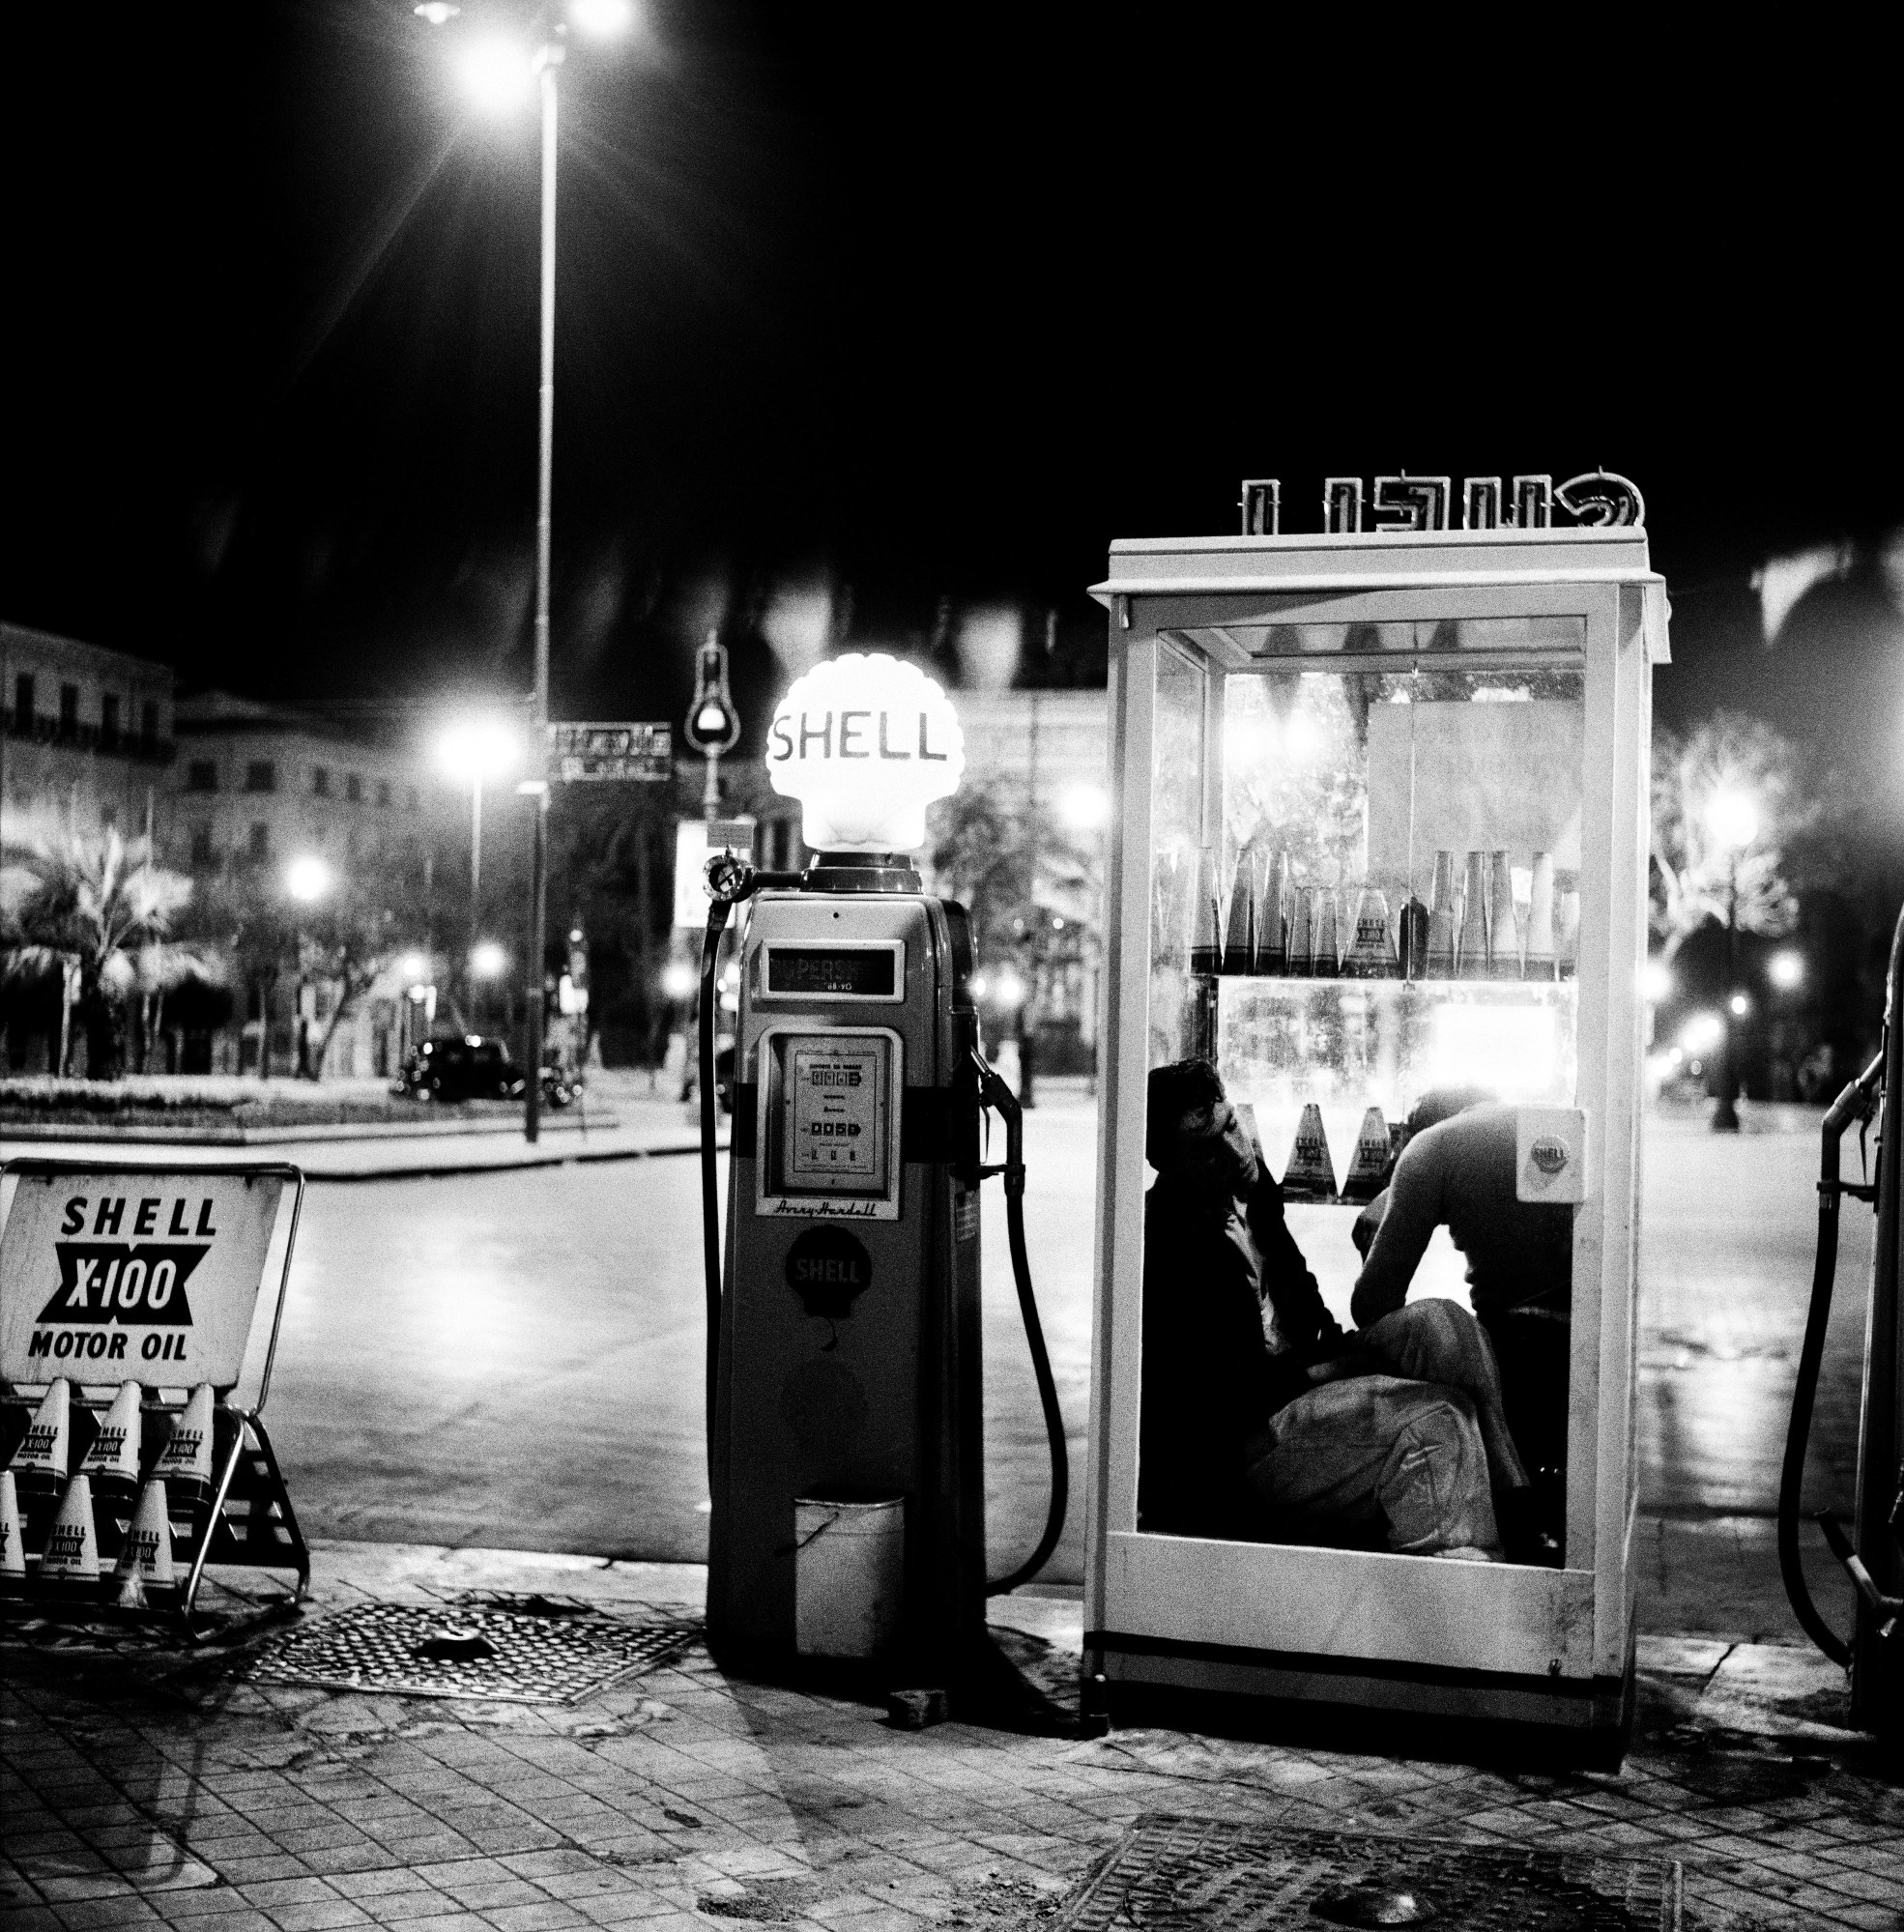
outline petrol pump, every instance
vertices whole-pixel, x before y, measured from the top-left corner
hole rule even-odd
[[[1619,476],[1572,479],[1406,477],[1329,477],[1315,533],[1282,533],[1280,484],[1247,483],[1241,534],[1116,542],[1096,595],[1110,610],[1113,827],[1109,876],[1085,1591],[1085,1689],[1112,1716],[1187,1704],[1231,1722],[1240,1707],[1495,1722],[1537,1729],[1583,1758],[1618,1759],[1631,1720],[1634,1650],[1634,1385],[1651,667],[1667,659],[1666,586],[1650,567],[1639,492]],[[1191,1056],[1212,1059],[1284,1189],[1288,1226],[1344,1331],[1361,1258],[1350,1237],[1406,1118],[1431,1093],[1481,1087],[1514,1113],[1512,1205],[1560,1217],[1558,1288],[1540,1307],[1561,1377],[1539,1554],[1488,1561],[1396,1553],[1367,1522],[1286,1525],[1277,1541],[1171,1533],[1140,1514],[1147,1071]],[[1462,1259],[1442,1229],[1416,1271],[1408,1296],[1466,1300]]]
[[[1803,1629],[1829,1658],[1850,1670],[1852,1722],[1878,1735],[1893,1751],[1904,1745],[1904,1132],[1898,1114],[1904,1104],[1904,915],[1899,916],[1890,956],[1882,1045],[1869,1065],[1837,1096],[1822,1121],[1818,1239],[1812,1286],[1782,1469],[1777,1528],[1781,1571],[1790,1601]],[[1815,1604],[1804,1574],[1799,1520],[1809,1431],[1834,1288],[1841,1200],[1846,1195],[1875,1208],[1877,1228],[1867,1304],[1855,1515],[1850,1535],[1828,1509],[1813,1517],[1857,1592],[1856,1620],[1849,1639],[1832,1628]],[[1877,1172],[1854,1183],[1841,1177],[1841,1140],[1855,1123],[1862,1135],[1878,1119]]]
[[[925,843],[925,806],[955,790],[964,762],[957,718],[943,692],[912,665],[852,653],[818,666],[793,684],[770,723],[766,764],[775,789],[803,802],[805,843],[819,854],[804,873],[761,873],[736,851],[711,854],[702,1008],[704,1201],[709,1309],[710,1553],[707,1626],[722,1666],[773,1679],[843,1664],[886,1684],[959,1689],[982,1643],[985,1596],[1029,1578],[1054,1547],[1065,1510],[1062,1430],[1024,1255],[1022,1146],[1016,1100],[980,1055],[970,921],[961,905],[927,895],[909,855]],[[981,1463],[979,1186],[994,1172],[1004,1177],[1014,1263],[1054,1459],[1052,1512],[1037,1550],[1012,1576],[987,1584]],[[711,1103],[712,968],[721,930],[734,907],[743,908],[725,1257],[720,1252]],[[1005,1164],[981,1166],[981,1109],[997,1109],[1008,1127]]]

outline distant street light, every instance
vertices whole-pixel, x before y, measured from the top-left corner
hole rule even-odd
[[[1675,989],[1675,976],[1662,959],[1648,959],[1641,971],[1641,993],[1645,999],[1656,1004],[1661,1003],[1671,996]]]
[[[1111,799],[1104,786],[1086,781],[1077,781],[1064,788],[1057,800],[1058,816],[1067,828],[1080,831],[1099,830],[1110,822]]]
[[[1803,982],[1805,974],[1804,961],[1802,954],[1794,950],[1787,949],[1774,954],[1767,965],[1768,977],[1774,988],[1782,992],[1791,992]]]
[[[301,906],[313,906],[329,894],[334,881],[332,868],[324,859],[311,853],[294,858],[286,869],[284,883],[288,895]],[[304,937],[301,925],[297,937],[298,970],[295,994],[297,1031],[297,1075],[313,1078],[309,1058],[308,1024],[303,1009],[305,985]],[[268,1051],[268,1039],[261,1042],[261,1062]]]
[[[568,6],[554,5],[540,15],[541,43],[533,54],[523,54],[519,71],[539,82],[541,116],[539,384],[532,778],[546,779],[548,721],[555,342],[557,137],[558,114],[557,71],[564,59],[569,20],[591,36],[629,32],[636,20],[630,0],[569,0]],[[524,1125],[527,1141],[538,1139],[544,1028],[548,793],[545,789],[534,798],[531,911],[527,966],[527,1070]],[[425,2],[417,12],[433,26],[443,27],[457,14],[447,0],[441,7]]]
[[[673,960],[662,970],[661,985],[664,995],[672,1000],[680,1001],[691,997],[697,986],[697,976],[691,965],[682,960]]]
[[[1715,842],[1728,854],[1728,891],[1724,955],[1725,997],[1733,1018],[1743,1020],[1750,1005],[1735,989],[1736,974],[1740,857],[1759,836],[1760,817],[1756,798],[1739,788],[1724,788],[1712,794],[1705,809],[1708,829]],[[1737,1102],[1739,1075],[1735,1026],[1728,1022],[1723,1024],[1719,1091],[1712,1124],[1715,1132],[1739,1132]]]
[[[302,904],[314,904],[328,894],[332,884],[332,871],[324,859],[315,855],[303,855],[293,860],[286,870],[285,887],[292,898]]]
[[[459,721],[445,732],[438,748],[441,765],[454,781],[470,786],[472,802],[470,859],[470,887],[467,958],[473,963],[479,938],[483,789],[486,782],[502,779],[520,764],[523,749],[518,732],[507,720],[493,716],[476,716]],[[476,1024],[474,988],[470,986],[471,1024]]]
[[[470,969],[477,979],[490,980],[498,978],[506,970],[507,957],[503,946],[495,940],[480,941],[471,949]]]

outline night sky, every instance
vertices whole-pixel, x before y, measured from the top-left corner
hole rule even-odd
[[[1288,529],[1314,528],[1323,474],[1623,471],[1646,491],[1655,561],[1673,582],[1677,668],[1658,687],[1668,719],[1742,702],[1828,741],[1850,710],[1865,734],[1895,734],[1896,624],[1870,570],[1814,593],[1769,654],[1748,579],[1768,553],[1848,539],[1869,558],[1904,514],[1897,439],[1896,159],[1884,48],[1660,44],[1635,11],[1460,30],[1392,14],[1214,13],[649,2],[642,35],[618,48],[575,43],[563,75],[554,679],[557,716],[678,716],[692,642],[713,620],[731,637],[750,725],[779,675],[759,635],[774,600],[830,586],[836,631],[853,645],[930,650],[972,607],[1008,600],[1058,612],[1055,655],[1035,624],[1029,678],[1086,678],[1102,658],[1102,616],[1084,595],[1112,537],[1232,530],[1240,476],[1281,476]],[[537,145],[534,106],[502,121],[470,110],[453,77],[458,47],[525,11],[479,4],[434,31],[399,1],[308,0],[16,23],[8,120],[6,508],[0,615],[173,662],[186,682],[346,705],[527,684],[534,486]]]

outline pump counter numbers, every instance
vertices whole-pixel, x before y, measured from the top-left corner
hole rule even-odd
[[[761,1196],[763,1211],[778,1214],[822,1213],[872,1219],[892,1218],[897,1210],[899,1090],[902,1082],[900,1041],[889,1030],[831,1027],[812,1029],[793,1024],[772,1029],[763,1037],[762,1055],[765,1135]]]

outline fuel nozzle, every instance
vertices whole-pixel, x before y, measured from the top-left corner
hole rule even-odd
[[[1023,1151],[1023,1117],[1020,1102],[1005,1081],[975,1048],[969,1057],[977,1080],[981,1107],[996,1110],[1006,1123],[1007,1157],[1004,1163],[979,1168],[980,1179],[995,1174],[1003,1176],[1007,1196],[1023,1196],[1025,1185],[1025,1171]]]
[[[757,871],[749,859],[730,851],[709,853],[705,862],[705,878],[710,897],[719,905],[730,907],[751,897],[758,888],[760,882]]]

